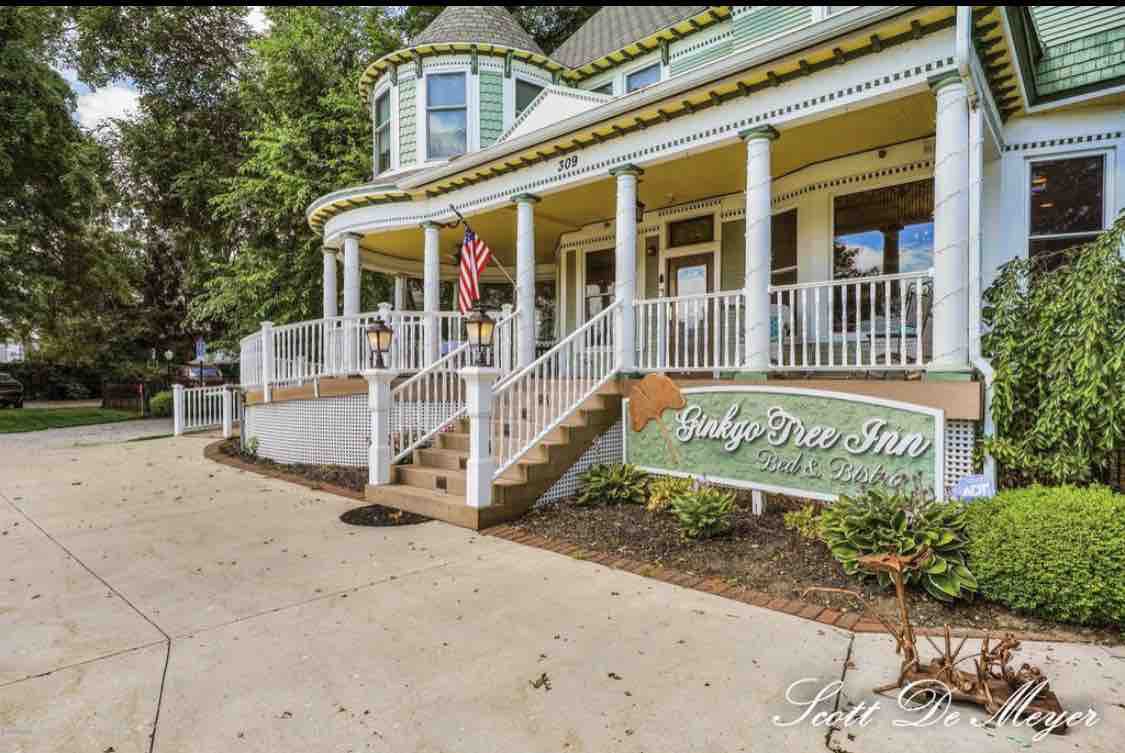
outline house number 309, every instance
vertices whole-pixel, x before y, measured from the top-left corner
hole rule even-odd
[[[561,173],[576,168],[578,165],[578,155],[572,155],[561,159],[558,164],[558,172]]]

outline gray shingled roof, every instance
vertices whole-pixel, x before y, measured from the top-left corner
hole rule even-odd
[[[605,6],[556,49],[552,55],[555,60],[571,68],[576,68],[687,18],[704,12],[709,6]]]
[[[543,54],[542,49],[503,6],[447,6],[431,23],[426,29],[410,41],[410,46],[435,43],[488,43]]]

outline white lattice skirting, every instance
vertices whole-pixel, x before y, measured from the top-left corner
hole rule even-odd
[[[257,439],[259,456],[285,464],[323,464],[366,467],[370,433],[370,422],[366,395],[349,396],[246,406],[243,438]],[[620,420],[598,438],[536,503],[543,504],[574,496],[579,488],[578,477],[593,465],[620,463],[623,457],[622,424]],[[976,422],[968,420],[946,420],[945,486],[950,489],[961,477],[973,473],[972,454],[976,439]],[[407,421],[430,410],[429,406],[418,405],[415,411],[405,410],[400,420]]]

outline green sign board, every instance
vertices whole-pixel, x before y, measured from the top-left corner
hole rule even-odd
[[[940,499],[944,498],[944,412],[938,409],[846,393],[762,386],[721,386],[682,389],[682,407],[647,413],[639,431],[631,409],[639,415],[641,408],[625,401],[625,461],[655,473],[695,477],[717,483],[829,501],[870,486],[905,487],[920,479]]]

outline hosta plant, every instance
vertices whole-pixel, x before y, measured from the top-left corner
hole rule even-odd
[[[673,498],[679,495],[692,491],[694,487],[693,479],[670,476],[664,476],[655,479],[650,483],[647,510],[651,512],[664,512],[670,509]]]
[[[818,507],[812,504],[807,504],[800,509],[783,513],[783,521],[786,528],[797,532],[801,537],[816,542],[822,539],[821,520]]]
[[[713,538],[732,529],[732,517],[735,499],[734,494],[712,487],[697,485],[695,489],[675,495],[671,501],[671,511],[678,521],[683,535],[688,538],[699,539]]]
[[[648,476],[635,466],[627,464],[621,465],[610,465],[600,464],[592,467],[580,477],[581,491],[576,500],[576,504],[586,506],[592,505],[645,504],[647,496],[647,486]]]
[[[908,557],[925,550],[929,555],[905,575],[907,584],[919,585],[942,602],[966,597],[977,590],[977,581],[966,564],[967,536],[965,532],[967,521],[966,508],[959,503],[935,501],[929,493],[921,490],[896,492],[872,488],[860,496],[844,497],[824,510],[820,517],[821,536],[833,555],[843,566],[846,573],[866,575],[859,562],[860,556],[892,553]],[[883,587],[891,584],[890,576],[885,573],[876,573]]]

